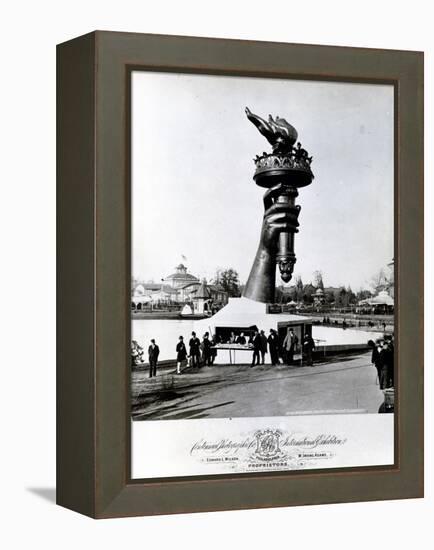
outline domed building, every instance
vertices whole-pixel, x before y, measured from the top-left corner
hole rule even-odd
[[[175,289],[180,288],[184,288],[188,284],[196,283],[200,284],[199,279],[193,275],[188,273],[186,268],[181,262],[175,269],[175,273],[172,274],[163,279],[163,282],[168,285]]]
[[[205,279],[201,282],[199,278],[189,273],[185,265],[179,264],[175,269],[174,273],[162,279],[160,283],[148,283],[137,281],[132,285],[131,292],[131,306],[133,311],[142,311],[145,309],[151,309],[156,305],[160,307],[189,304],[194,307],[195,313],[208,315],[212,309],[219,309],[228,303],[228,293],[218,285],[208,284]]]

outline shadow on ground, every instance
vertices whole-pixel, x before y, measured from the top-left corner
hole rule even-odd
[[[53,504],[57,503],[56,502],[56,489],[54,488],[39,488],[29,487],[25,489],[27,490],[27,491],[34,494],[39,497]]]

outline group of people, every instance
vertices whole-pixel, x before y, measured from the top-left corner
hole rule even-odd
[[[378,380],[381,391],[383,390],[394,387],[394,338],[392,334],[385,334],[383,338],[379,338],[374,342],[373,340],[369,340],[368,344],[372,349],[371,361],[377,370]]]
[[[307,365],[313,366],[313,352],[315,348],[315,343],[310,334],[306,333],[300,348],[299,344],[299,340],[293,328],[290,327],[281,346],[278,334],[276,330],[270,329],[268,337],[265,334],[263,330],[257,330],[252,334],[247,342],[243,332],[237,337],[232,333],[231,338],[231,342],[243,345],[250,344],[253,349],[253,354],[252,361],[250,366],[253,367],[260,364],[265,365],[265,356],[269,351],[271,363],[274,366],[280,364],[280,356],[284,364],[291,365],[294,360],[294,354],[300,351],[305,356]]]
[[[325,325],[329,326],[333,324],[333,325],[337,326],[342,325],[343,330],[344,329],[355,326],[356,325],[350,322],[347,322],[345,318],[337,320],[336,318],[333,322],[329,317],[323,317],[322,324]],[[361,322],[359,320],[358,324],[359,328],[361,326]]]
[[[189,342],[189,348],[188,352],[183,336],[179,336],[179,340],[176,346],[177,359],[177,374],[182,374],[182,368],[188,364],[195,369],[205,365],[211,366],[214,362],[217,355],[217,351],[214,346],[219,343],[219,339],[215,337],[211,339],[208,331],[203,336],[202,342],[197,336],[195,332],[192,332]]]
[[[176,347],[177,374],[182,374],[182,369],[188,364],[193,367],[198,368],[203,365],[213,365],[218,350],[214,349],[215,344],[221,341],[217,338],[210,339],[208,331],[205,333],[201,342],[194,331],[192,334],[188,344],[189,348],[188,351],[183,336],[179,336],[179,340]],[[149,372],[149,377],[155,377],[157,372],[157,368],[160,351],[159,347],[156,343],[155,339],[151,339],[151,343],[148,348]],[[136,340],[132,340],[131,349],[131,354],[132,366],[136,367],[144,364],[144,350]]]
[[[270,329],[268,337],[263,330],[256,330],[247,337],[242,331],[238,336],[232,332],[228,343],[248,347],[253,353],[251,367],[265,363],[265,355],[269,353],[272,366],[280,365],[280,357],[284,364],[291,365],[294,360],[294,353],[301,352],[305,356],[307,365],[313,365],[312,355],[316,345],[310,334],[306,333],[300,347],[298,338],[293,328],[289,328],[286,336],[281,345],[276,330]],[[201,341],[194,331],[192,333],[187,346],[181,334],[176,345],[176,373],[181,376],[183,369],[187,366],[197,369],[203,366],[210,366],[214,364],[217,353],[217,345],[224,342],[218,334],[210,338],[209,331],[204,334]],[[160,350],[154,338],[148,348],[149,370],[149,377],[156,377],[158,361]],[[144,349],[133,339],[131,349],[132,366],[138,366],[144,364]]]
[[[265,364],[265,356],[269,350],[272,365],[275,365],[279,363],[278,351],[279,347],[277,334],[275,330],[271,329],[268,338],[265,334],[263,330],[256,330],[249,340],[249,344],[253,347],[253,354],[251,368],[260,364]]]
[[[323,317],[322,321],[317,322],[329,326],[333,324],[337,326],[342,325],[343,329],[349,328],[356,327],[360,328],[364,326],[368,326],[370,328],[375,328],[376,324],[370,320],[367,321],[359,319],[358,320],[348,321],[345,318],[337,320],[339,319],[330,320],[330,317]],[[382,321],[377,323],[377,326],[385,332],[388,324],[384,321]]]

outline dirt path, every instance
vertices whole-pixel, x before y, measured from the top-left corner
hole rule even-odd
[[[336,359],[317,364],[313,367],[261,366],[250,369],[248,365],[203,367],[200,371],[181,375],[163,374],[154,379],[148,379],[146,373],[133,373],[133,420],[239,417],[252,416],[284,416],[299,412],[357,410],[376,413],[383,399],[383,395],[376,383],[376,371],[370,362],[370,353],[365,353],[349,357]]]

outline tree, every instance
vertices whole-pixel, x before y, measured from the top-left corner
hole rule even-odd
[[[228,268],[226,269],[218,269],[214,278],[213,281],[214,284],[221,287],[225,292],[227,292],[229,297],[240,297],[240,285],[238,272],[232,268]]]
[[[325,290],[325,302],[329,305],[333,304],[335,301],[335,294],[334,290],[329,288],[330,289]]]
[[[321,288],[319,289],[324,290],[323,275],[321,271],[320,270],[316,270],[313,274],[314,278],[314,284],[316,288]]]
[[[372,297],[372,293],[368,290],[366,290],[360,289],[357,293],[356,298],[357,296],[357,301],[361,301],[366,299]]]
[[[341,287],[335,290],[335,303],[336,307],[347,307],[349,303],[349,296],[347,290],[343,287]]]
[[[351,305],[356,303],[356,296],[354,292],[352,291],[351,286],[348,286],[346,290],[347,290],[348,301],[348,305]]]
[[[313,302],[313,296],[315,292],[315,288],[310,282],[309,284],[305,285],[303,289],[303,301],[308,304],[314,303]]]
[[[295,288],[296,290],[295,295],[298,302],[301,302],[303,299],[303,283],[300,275],[297,275],[295,278]]]

